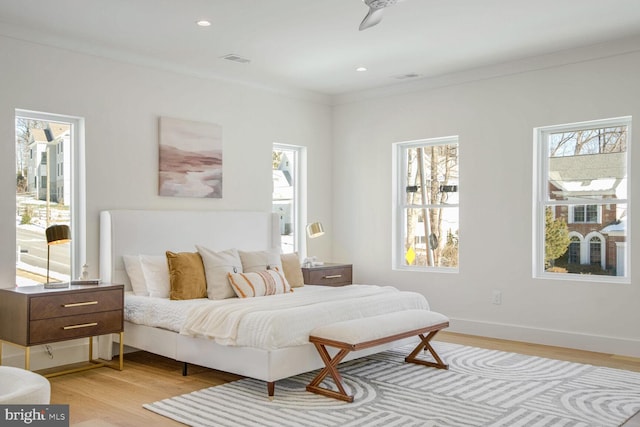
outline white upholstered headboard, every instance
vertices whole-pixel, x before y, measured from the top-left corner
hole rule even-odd
[[[217,251],[233,248],[246,251],[254,251],[280,247],[279,219],[277,215],[269,212],[229,211],[165,211],[143,210],[110,210],[100,212],[100,277],[104,283],[124,283],[129,290],[131,285],[124,269],[122,255],[164,255],[167,250],[175,252],[196,252],[195,244]]]

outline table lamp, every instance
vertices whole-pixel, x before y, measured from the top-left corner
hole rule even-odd
[[[306,225],[307,243],[307,251],[309,246],[309,239],[317,238],[325,234],[323,226],[320,222],[314,222]],[[314,261],[316,257],[308,257],[304,261],[305,266],[313,266]]]
[[[53,245],[62,244],[71,241],[70,228],[66,225],[52,225],[46,229],[47,247],[47,281],[44,285],[44,289],[45,288],[55,287],[50,284],[49,280],[50,266],[50,246]]]

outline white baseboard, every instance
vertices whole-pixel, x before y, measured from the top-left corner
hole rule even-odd
[[[517,341],[576,349],[632,357],[640,358],[640,340],[617,337],[612,337],[564,331],[556,330],[535,328],[523,326],[455,318],[450,318],[450,327],[447,331],[479,336]]]
[[[30,370],[39,370],[80,362],[87,361],[89,357],[89,344],[88,339],[80,339],[42,345],[38,345],[30,347]],[[2,349],[2,365],[24,368],[25,360],[25,349],[12,345],[5,342]],[[47,345],[51,350],[52,358],[47,351]],[[94,342],[94,358],[95,356],[95,340]]]
[[[611,337],[555,330],[534,328],[522,326],[455,318],[450,318],[450,326],[447,331],[471,335],[517,341],[584,350],[630,357],[640,358],[640,340],[616,337]],[[53,358],[49,356],[44,345],[31,346],[31,370],[39,370],[88,360],[88,339],[82,339],[49,344],[52,350]],[[2,350],[2,365],[18,367],[24,367],[24,349],[5,343]],[[94,337],[94,357],[98,356],[100,345]],[[108,339],[100,344],[111,347],[112,341]],[[125,353],[137,350],[125,347]],[[108,354],[100,354],[99,356],[108,358]],[[112,354],[118,353],[116,348]]]

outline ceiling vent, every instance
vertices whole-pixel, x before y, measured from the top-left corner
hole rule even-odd
[[[410,79],[420,77],[420,75],[415,73],[407,73],[409,74],[405,74],[393,76],[393,78],[401,80],[408,79]]]
[[[248,63],[252,62],[248,59],[235,54],[228,54],[220,58],[235,62],[242,63]]]

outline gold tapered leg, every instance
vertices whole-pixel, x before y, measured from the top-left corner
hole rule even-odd
[[[124,332],[120,332],[120,337],[119,356],[119,370],[123,370],[123,365],[124,345]]]

